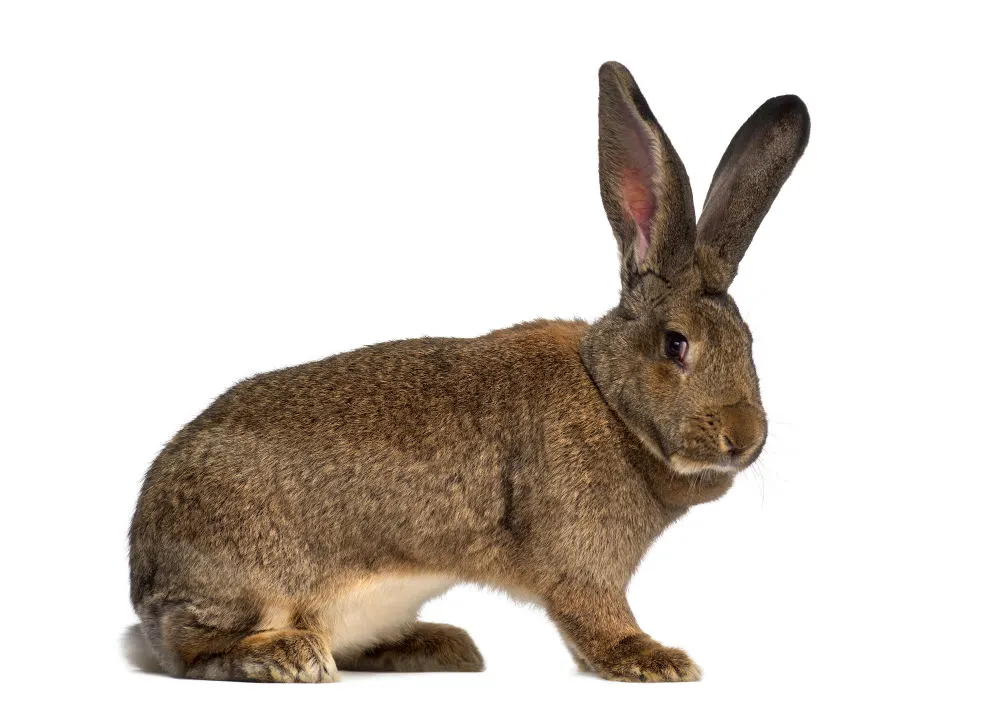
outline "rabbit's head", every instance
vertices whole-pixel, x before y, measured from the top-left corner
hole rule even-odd
[[[752,237],[807,144],[810,124],[806,106],[795,96],[776,97],[764,103],[736,133],[714,174],[700,218],[696,219],[687,172],[628,70],[618,63],[607,63],[600,69],[599,162],[601,196],[620,250],[622,287],[620,304],[589,328],[582,343],[582,358],[606,401],[648,448],[680,474],[733,473],[747,466],[759,455],[768,431],[751,352],[752,337],[727,290]]]

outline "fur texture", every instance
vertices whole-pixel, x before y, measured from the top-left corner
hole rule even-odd
[[[503,588],[543,604],[580,667],[609,679],[632,681],[696,681],[701,672],[683,651],[662,646],[641,632],[624,596],[627,583],[652,541],[691,506],[717,499],[764,446],[766,424],[751,356],[751,336],[725,290],[749,241],[808,140],[808,112],[795,96],[770,100],[743,126],[721,161],[699,224],[682,164],[626,68],[609,62],[600,71],[600,174],[602,199],[621,250],[621,303],[595,323],[538,320],[471,339],[430,338],[386,343],[248,379],[229,390],[168,443],[146,476],[130,530],[131,597],[146,638],[163,668],[176,676],[259,681],[332,681],[341,669],[423,671],[483,669],[482,657],[463,629],[416,621],[421,604],[463,580]],[[664,338],[682,333],[688,346],[682,359],[665,357]]]

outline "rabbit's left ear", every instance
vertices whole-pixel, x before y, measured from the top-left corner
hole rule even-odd
[[[601,195],[607,216],[619,244],[622,279],[626,289],[642,272],[653,272],[667,279],[685,270],[692,264],[696,229],[692,194],[685,169],[627,68],[617,62],[607,62],[599,70],[599,171]]]
[[[714,175],[697,226],[696,257],[707,291],[724,292],[735,276],[739,263],[759,226],[808,143],[810,128],[810,120],[806,105],[796,96],[788,95],[773,98],[764,103],[738,131],[726,150]]]

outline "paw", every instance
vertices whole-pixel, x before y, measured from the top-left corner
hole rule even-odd
[[[702,671],[683,650],[662,646],[643,635],[624,639],[615,646],[605,661],[594,665],[596,671],[603,678],[616,681],[641,682],[684,682],[701,680]]]
[[[289,633],[280,634],[268,639],[266,633],[260,645],[243,644],[244,653],[241,659],[236,660],[236,676],[244,675],[247,680],[267,682],[289,682],[312,683],[331,682],[336,680],[336,666],[325,645],[316,634],[297,630]]]
[[[407,635],[393,642],[381,644],[365,652],[357,658],[341,660],[341,667],[348,670],[371,671],[426,672],[447,671],[476,672],[484,670],[483,658],[470,636],[462,629],[449,625],[417,622]]]
[[[433,633],[427,635],[423,651],[427,659],[426,667],[428,670],[436,668],[442,671],[458,671],[479,672],[484,670],[484,660],[479,650],[467,632],[463,629],[447,625],[437,625]]]
[[[319,683],[337,681],[338,677],[336,665],[325,644],[316,634],[298,630],[262,632],[243,639],[229,652],[200,659],[190,665],[184,676],[191,678],[238,681]]]
[[[297,665],[271,660],[253,661],[247,660],[237,664],[232,679],[261,682],[308,683],[322,683],[336,681],[335,667],[331,660],[327,661],[317,658],[303,659]]]

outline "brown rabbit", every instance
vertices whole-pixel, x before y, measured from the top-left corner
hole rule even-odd
[[[544,606],[580,667],[612,680],[689,682],[702,674],[684,651],[660,645],[640,629],[626,601],[625,587],[651,542],[691,506],[719,498],[762,448],[767,430],[751,353],[751,336],[727,290],[754,233],[807,144],[810,117],[795,95],[770,99],[737,131],[714,176],[698,223],[686,171],[625,66],[609,62],[600,69],[599,146],[601,196],[621,252],[621,302],[597,322],[535,321],[471,339],[428,338],[380,344],[243,381],[224,394],[166,445],[145,478],[130,532],[131,598],[146,637],[164,670],[182,677],[262,681],[332,681],[340,670],[481,671],[483,660],[466,631],[416,620],[422,604],[462,581],[498,587]]]

